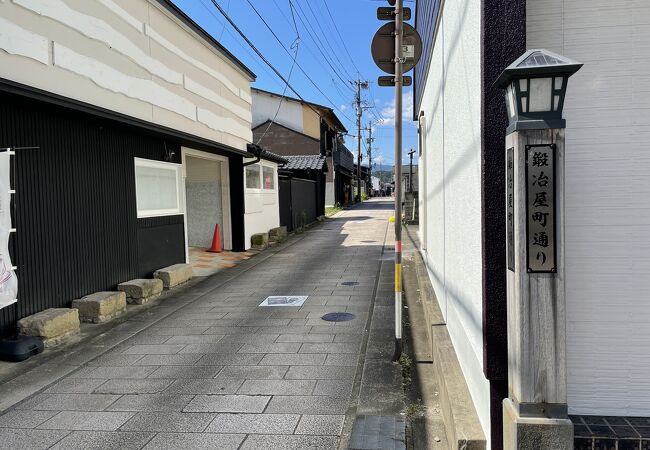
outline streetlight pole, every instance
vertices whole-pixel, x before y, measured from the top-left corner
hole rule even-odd
[[[402,352],[402,304],[401,281],[402,243],[402,231],[401,227],[402,207],[401,203],[402,189],[400,180],[402,175],[402,96],[403,74],[403,49],[402,45],[403,35],[403,0],[397,0],[395,7],[395,119],[395,177],[396,181],[395,198],[395,310],[395,347],[393,361],[399,360]]]

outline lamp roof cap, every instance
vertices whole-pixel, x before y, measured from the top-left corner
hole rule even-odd
[[[497,79],[494,84],[496,87],[505,88],[514,79],[530,76],[551,75],[563,75],[570,76],[581,68],[583,64],[558,54],[545,49],[530,49],[523,54],[507,67]]]

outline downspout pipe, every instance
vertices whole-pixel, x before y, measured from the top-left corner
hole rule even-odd
[[[247,152],[253,154],[255,158],[253,161],[251,161],[243,163],[243,167],[258,163],[261,159],[262,149],[259,145],[251,144],[247,144]]]

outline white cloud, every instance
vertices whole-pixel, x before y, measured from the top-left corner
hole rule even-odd
[[[344,104],[343,103],[340,107],[341,110],[344,111],[348,109],[348,106]]]
[[[403,93],[402,108],[403,122],[410,123],[412,126],[413,106],[413,94],[412,90],[404,90]],[[395,115],[396,111],[394,97],[389,104],[381,110],[381,117],[384,121],[379,126],[395,126]]]

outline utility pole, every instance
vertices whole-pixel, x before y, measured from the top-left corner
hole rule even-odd
[[[395,7],[395,80],[395,157],[394,155],[396,180],[395,201],[395,348],[393,360],[397,361],[401,357],[402,349],[402,303],[401,280],[402,246],[402,230],[401,226],[402,210],[401,198],[402,192],[401,184],[402,164],[402,96],[403,74],[403,0],[397,0]]]
[[[411,149],[408,153],[410,158],[409,178],[409,193],[412,193],[413,191],[412,177],[413,173],[413,155],[415,154],[415,150]]]
[[[372,121],[371,121],[366,129],[368,132],[367,145],[368,143],[368,150],[369,172],[369,176],[371,187],[371,194],[372,192],[372,141],[373,143],[374,139],[372,136]]]
[[[361,201],[361,119],[362,115],[361,98],[361,88],[366,89],[368,86],[368,82],[357,79],[355,82],[357,90],[356,93],[356,114],[357,136],[357,201]]]

